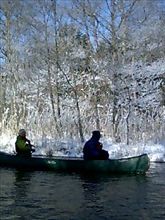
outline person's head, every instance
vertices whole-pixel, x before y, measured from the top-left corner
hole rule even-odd
[[[100,131],[98,130],[94,130],[92,133],[92,137],[98,139],[98,141],[101,137]]]
[[[20,129],[18,133],[18,135],[22,137],[26,137],[26,133],[25,129]]]

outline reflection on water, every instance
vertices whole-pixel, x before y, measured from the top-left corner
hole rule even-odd
[[[15,175],[14,183],[15,187],[16,198],[25,198],[30,189],[31,185],[30,187],[32,174],[33,173],[21,171],[17,170],[16,169],[14,173]]]
[[[116,219],[114,220],[125,219],[140,219],[164,219],[165,199],[165,164],[157,164],[150,169],[146,176],[115,176],[91,175],[69,174],[46,172],[27,172],[9,169],[0,168],[0,219],[49,219],[56,220],[70,219],[75,220],[82,219],[86,220],[105,219]]]

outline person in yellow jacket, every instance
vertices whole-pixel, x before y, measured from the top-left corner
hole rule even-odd
[[[26,133],[25,129],[20,129],[15,143],[15,149],[17,153],[17,155],[22,156],[31,157],[31,153],[35,151],[32,147],[32,146],[30,142],[31,141],[26,138]]]

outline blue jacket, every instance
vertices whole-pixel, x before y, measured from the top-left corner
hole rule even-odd
[[[83,156],[85,160],[98,159],[99,159],[101,150],[101,144],[98,139],[99,138],[93,137],[85,143],[83,150]]]

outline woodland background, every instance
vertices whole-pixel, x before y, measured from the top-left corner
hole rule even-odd
[[[86,134],[90,134],[93,129],[100,129],[105,136],[112,137],[115,142],[125,142],[129,144],[152,139],[156,141],[164,137],[165,123],[165,24],[165,1],[161,0],[25,0],[0,0],[0,135],[7,133],[16,134],[20,128],[24,128],[38,136],[43,137],[48,135],[58,139],[67,137],[78,138],[83,142]]]

